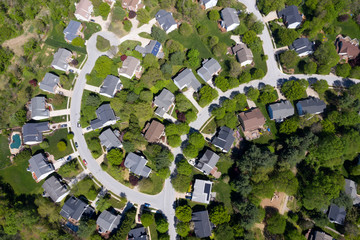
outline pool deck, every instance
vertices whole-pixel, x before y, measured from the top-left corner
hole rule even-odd
[[[9,145],[10,153],[13,155],[15,155],[19,153],[21,148],[22,148],[22,141],[21,132],[12,132],[10,136],[10,140]],[[13,142],[13,135],[16,135],[17,133],[20,137],[20,144],[19,148],[12,148],[10,147]]]

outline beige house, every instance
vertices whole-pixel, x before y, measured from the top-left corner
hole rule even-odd
[[[77,19],[81,21],[90,21],[91,15],[93,11],[93,6],[91,1],[89,0],[80,0],[80,2],[79,3],[75,3],[76,9],[75,13],[74,14],[76,18]]]
[[[135,12],[144,7],[144,4],[141,4],[141,0],[122,0],[122,6],[123,8],[128,10],[131,11],[135,11]]]
[[[130,79],[134,76],[136,72],[140,72],[141,70],[140,60],[132,56],[128,56],[123,62],[123,64],[121,68],[119,70],[119,75]]]

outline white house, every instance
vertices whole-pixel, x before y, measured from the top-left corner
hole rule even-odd
[[[167,34],[177,29],[177,24],[173,17],[171,12],[168,12],[162,9],[158,11],[155,16],[158,23],[161,27]]]
[[[220,13],[222,19],[221,24],[220,22],[222,28],[224,28],[228,33],[228,31],[232,31],[237,28],[240,24],[240,21],[236,9],[232,8],[224,8]]]
[[[216,6],[218,1],[219,0],[200,0],[200,4],[206,9],[208,9]]]
[[[80,0],[80,2],[79,3],[75,3],[76,9],[76,10],[74,14],[75,18],[81,21],[90,21],[91,15],[93,11],[93,6],[91,1],[89,0]]]

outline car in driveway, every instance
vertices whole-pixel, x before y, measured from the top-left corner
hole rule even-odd
[[[60,128],[66,128],[67,126],[67,124],[62,124],[61,123]]]
[[[67,161],[68,161],[72,160],[72,156],[68,156],[66,160]]]
[[[85,166],[87,165],[87,161],[84,159],[83,158],[83,162]]]
[[[148,208],[150,207],[150,204],[148,203],[144,203],[144,206]]]
[[[78,148],[78,144],[79,143],[75,142],[75,147]]]

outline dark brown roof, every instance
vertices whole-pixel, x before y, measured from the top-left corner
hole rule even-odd
[[[256,108],[246,112],[241,112],[239,115],[240,120],[242,124],[244,132],[245,131],[250,131],[255,130],[261,127],[265,124],[265,119],[263,115],[260,110],[261,109]]]
[[[336,49],[339,55],[342,56],[346,56],[347,58],[352,59],[356,58],[360,53],[360,51],[357,40],[353,39],[352,41],[349,37],[344,37],[340,36],[336,39],[335,46],[336,44]]]
[[[153,120],[147,130],[145,134],[145,139],[149,142],[155,142],[159,141],[164,132],[165,128],[163,124],[157,121]]]

